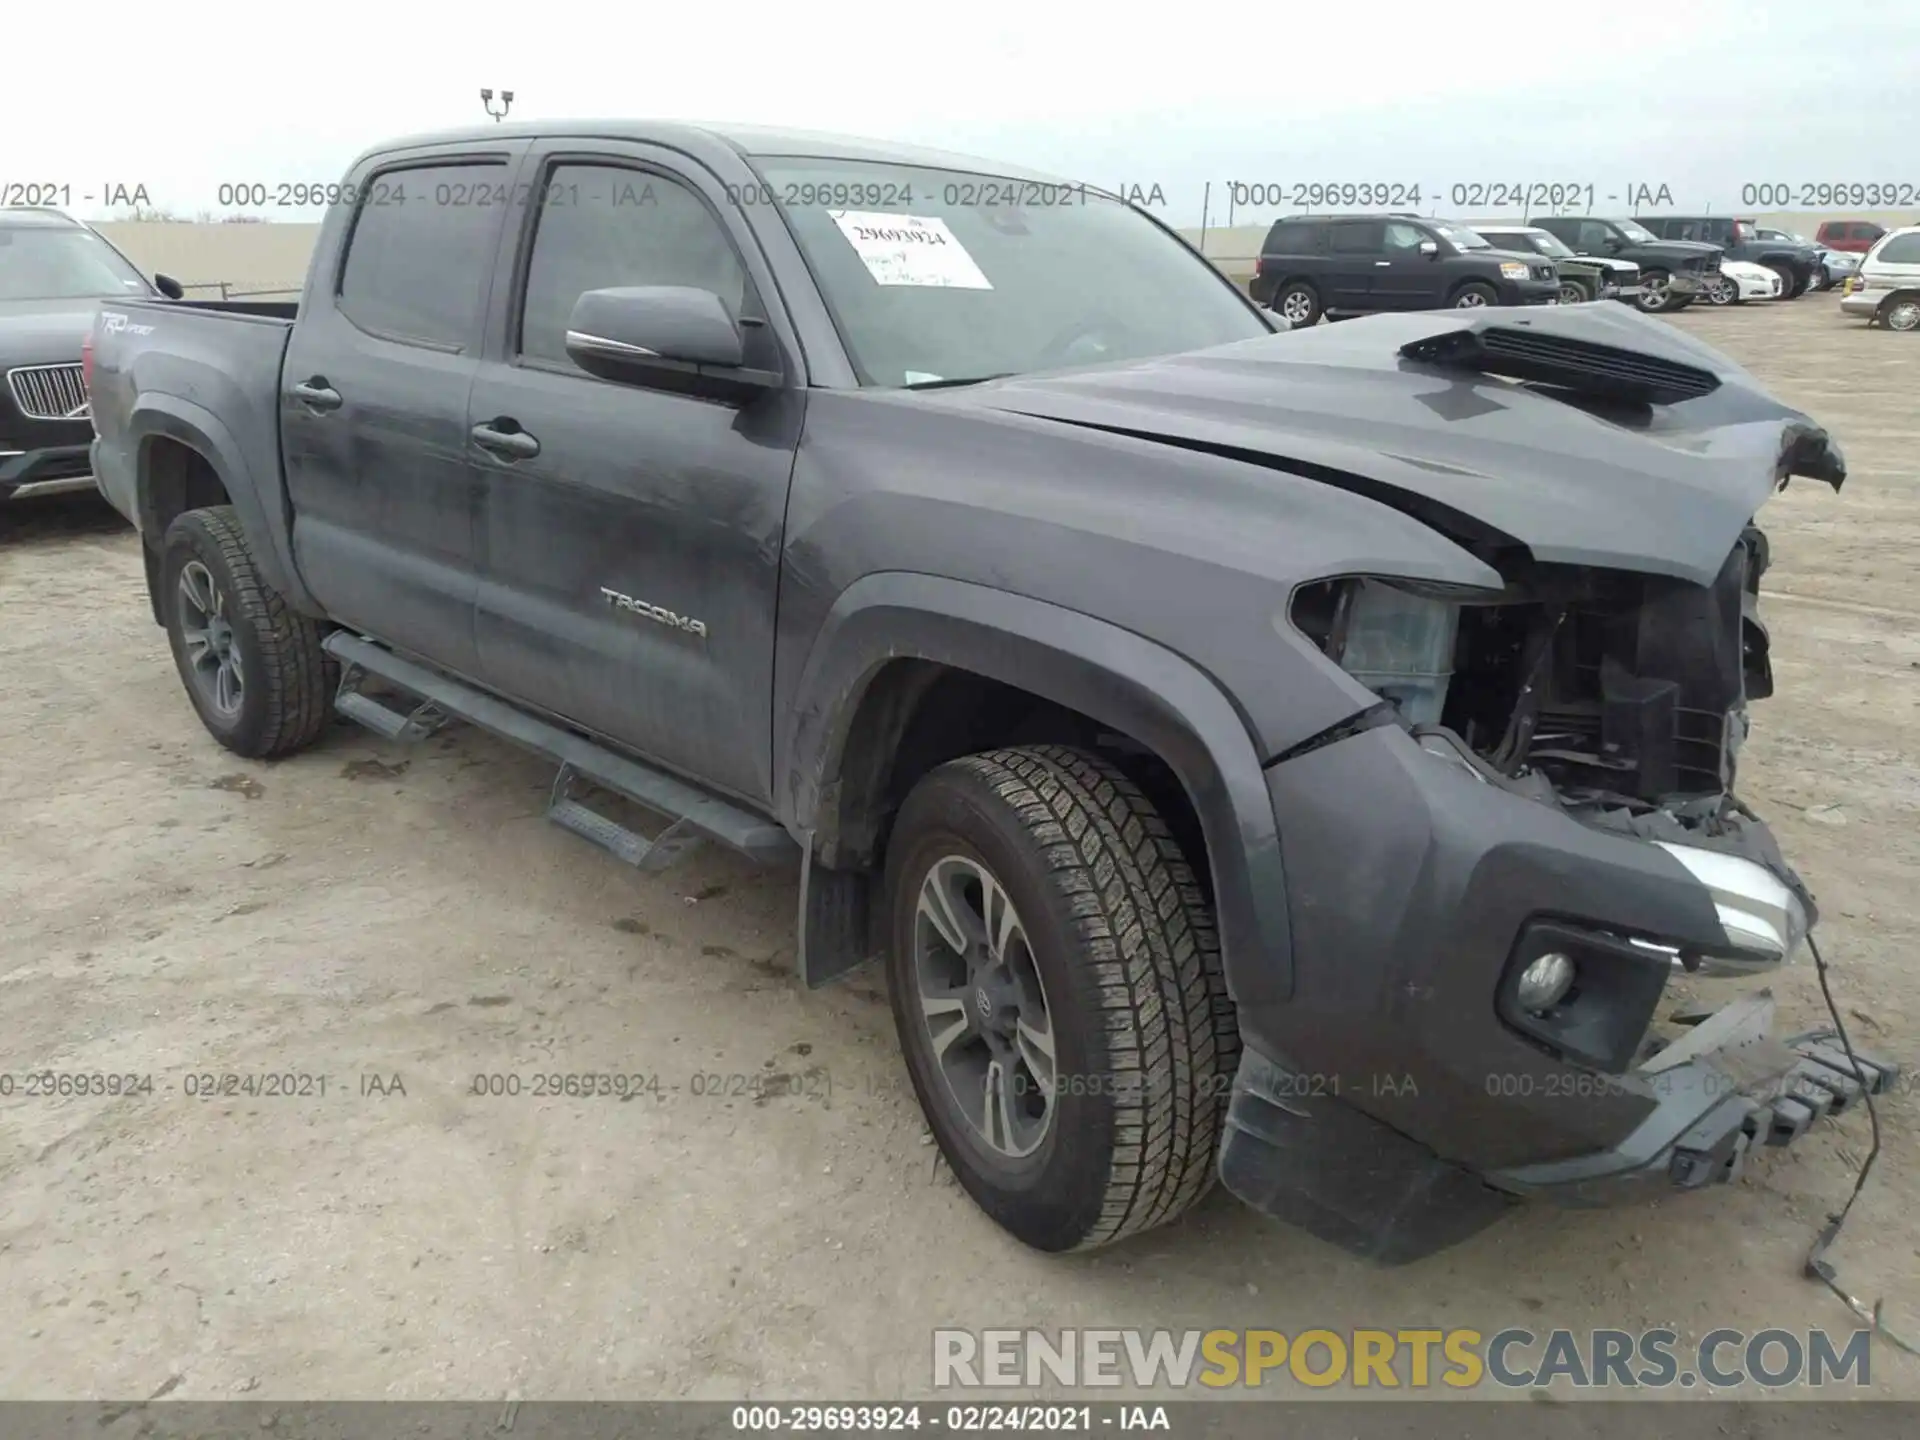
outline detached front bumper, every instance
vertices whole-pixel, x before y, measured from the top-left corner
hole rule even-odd
[[[1757,1136],[1775,1133],[1762,1110],[1802,1058],[1766,1040],[1751,1008],[1701,1022],[1659,1050],[1655,1021],[1670,1020],[1675,975],[1762,973],[1796,948],[1813,919],[1762,824],[1742,825],[1707,847],[1594,822],[1488,782],[1385,725],[1279,763],[1267,771],[1288,880],[1296,993],[1284,1003],[1240,1003],[1243,1049],[1220,1160],[1222,1182],[1244,1202],[1379,1262],[1409,1261],[1465,1237],[1529,1194],[1586,1205],[1654,1185],[1687,1187],[1729,1177]],[[1522,974],[1548,952],[1570,955],[1581,978],[1566,1001],[1534,1014],[1515,1002]]]
[[[36,449],[9,449],[0,441],[0,503],[45,495],[96,488],[89,456],[89,446],[85,444],[49,446]]]

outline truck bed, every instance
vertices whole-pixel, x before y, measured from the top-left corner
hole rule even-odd
[[[102,302],[92,333],[92,414],[98,438],[94,448],[95,473],[110,503],[139,525],[136,458],[141,435],[169,432],[172,417],[203,433],[219,435],[228,453],[221,456],[230,488],[244,486],[271,513],[277,513],[285,494],[278,435],[281,370],[299,303],[288,301],[175,301],[158,299]]]

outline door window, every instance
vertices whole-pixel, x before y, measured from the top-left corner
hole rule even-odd
[[[747,305],[750,289],[745,271],[720,222],[691,188],[660,175],[618,165],[557,164],[548,176],[526,275],[519,349],[527,357],[571,366],[564,340],[573,308],[581,293],[602,287],[686,286],[716,293],[737,320]]]
[[[1609,240],[1612,236],[1611,228],[1601,221],[1584,221],[1580,223],[1577,248],[1586,253],[1602,254],[1606,253]]]
[[[1392,257],[1401,258],[1418,253],[1419,245],[1429,237],[1418,226],[1397,222],[1389,222],[1385,228],[1385,249]]]
[[[470,163],[386,171],[368,182],[349,238],[336,306],[358,328],[389,338],[459,349],[470,347],[479,332],[485,292],[501,208],[487,202],[499,194],[506,171],[502,163]]]

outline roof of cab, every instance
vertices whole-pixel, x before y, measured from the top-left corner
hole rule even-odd
[[[786,128],[730,124],[627,119],[506,121],[397,138],[370,148],[356,160],[354,169],[369,158],[422,147],[483,144],[489,141],[565,138],[610,140],[652,144],[678,150],[703,161],[722,148],[751,159],[782,157],[877,162],[1062,184],[1074,183],[1053,175],[975,156],[882,140]]]

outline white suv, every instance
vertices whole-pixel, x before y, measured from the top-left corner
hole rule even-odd
[[[1868,318],[1870,322],[1897,331],[1920,331],[1920,224],[1896,229],[1876,241],[1862,261],[1858,275],[1840,302],[1843,314]]]

